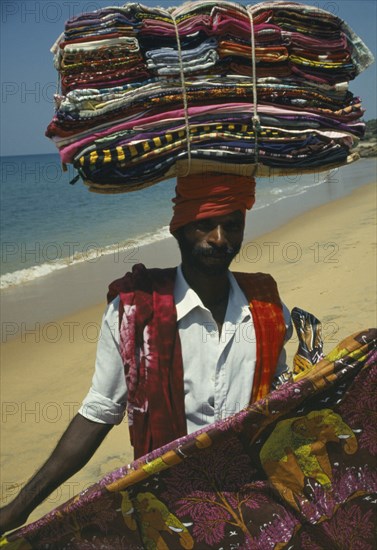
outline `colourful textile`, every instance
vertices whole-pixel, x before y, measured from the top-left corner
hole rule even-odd
[[[250,177],[237,175],[228,176],[223,174],[205,173],[206,174],[183,176],[177,178],[176,195],[173,200],[174,206],[172,219],[170,223],[170,232],[173,233],[181,227],[191,222],[201,219],[220,216],[239,210],[245,215],[246,211],[252,208],[255,201],[255,179]]]
[[[285,325],[282,310],[281,300],[280,300],[276,283],[270,275],[262,273],[251,274],[245,273],[235,273],[236,280],[249,301],[255,329],[257,352],[256,366],[250,403],[257,401],[262,398],[271,390],[273,379],[278,361],[279,356],[283,348],[285,333]]]
[[[376,547],[375,512],[377,486],[376,463],[377,363],[375,330],[366,330],[350,336],[309,370],[239,413],[205,430],[182,438],[106,476],[97,483],[36,522],[9,535],[2,543],[8,550],[45,549],[162,549],[223,549],[327,550],[331,548],[372,550]]]
[[[176,268],[147,270],[142,264],[138,264],[122,278],[115,281],[109,287],[108,300],[112,301],[118,294],[120,298],[120,351],[125,368],[128,392],[127,407],[128,421],[135,457],[139,457],[180,437],[187,434],[184,405],[182,356],[177,327],[177,318],[173,295]],[[284,343],[285,327],[281,303],[275,281],[267,274],[252,274],[234,273],[236,280],[249,301],[255,329],[257,349],[254,379],[250,402],[262,397],[270,390],[278,359]]]
[[[134,448],[134,457],[139,457],[187,433],[184,405],[183,382],[183,370],[180,341],[178,336],[176,312],[173,295],[175,275],[175,268],[147,270],[142,264],[134,266],[132,272],[112,283],[109,288],[108,300],[112,301],[119,293],[120,301],[120,351],[124,364],[128,391],[127,404],[127,412],[131,443]]]
[[[57,144],[63,162],[72,163],[85,183],[94,191],[111,193],[132,191],[181,174],[180,163],[185,162],[185,173],[193,174],[193,161],[215,163],[215,171],[220,172],[222,162],[228,163],[227,173],[238,174],[236,165],[254,165],[253,175],[283,175],[305,171],[314,172],[351,162],[357,158],[352,149],[364,133],[363,110],[360,101],[348,91],[348,83],[374,61],[370,51],[345,23],[333,14],[315,7],[287,2],[265,2],[247,7],[231,2],[203,2],[199,0],[168,10],[131,3],[119,8],[111,7],[71,18],[66,24],[64,34],[54,46],[55,65],[61,76],[61,93],[56,95],[56,113],[45,134]],[[304,130],[309,137],[295,147],[292,138],[296,129]],[[237,132],[224,132],[222,127],[238,123],[242,122]],[[327,135],[337,129],[337,135]]]

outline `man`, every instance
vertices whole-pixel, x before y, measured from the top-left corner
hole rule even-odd
[[[178,178],[173,219],[169,228],[180,246],[182,264],[177,269],[147,270],[143,265],[135,266],[132,272],[110,285],[109,298],[110,304],[104,317],[92,386],[79,412],[72,421],[48,460],[13,501],[1,511],[0,526],[2,531],[10,530],[24,523],[32,510],[56,488],[86,464],[114,424],[122,420],[126,405],[132,443],[137,457],[235,412],[269,392],[274,377],[284,366],[283,346],[290,319],[280,300],[275,283],[270,276],[261,274],[233,274],[227,269],[242,245],[246,210],[251,208],[255,199],[255,182],[246,176],[202,175]]]

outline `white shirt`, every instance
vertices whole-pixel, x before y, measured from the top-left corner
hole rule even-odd
[[[256,360],[256,349],[254,325],[248,301],[237,283],[233,274],[229,272],[230,291],[227,308],[220,336],[214,318],[193,289],[189,287],[183,275],[181,267],[178,267],[174,290],[179,335],[181,343],[183,367],[185,408],[188,434],[239,411],[249,403],[253,382]],[[127,391],[123,364],[119,349],[119,296],[108,307],[103,318],[92,385],[78,412],[90,420],[102,423],[118,424],[123,420],[127,399]],[[283,305],[284,318],[287,328],[287,340],[291,333],[291,321],[288,309]],[[285,352],[281,353],[277,369],[278,374],[285,368]]]

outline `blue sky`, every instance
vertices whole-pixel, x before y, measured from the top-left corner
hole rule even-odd
[[[1,95],[0,103],[1,127],[0,155],[20,155],[50,153],[56,152],[55,146],[44,135],[45,128],[53,116],[53,95],[56,90],[57,74],[54,68],[50,48],[64,28],[64,24],[67,19],[84,11],[92,11],[108,5],[124,5],[121,1],[101,0],[2,0],[0,4],[1,12],[0,45]],[[336,1],[310,0],[307,3],[329,11],[344,19],[364,41],[376,56],[376,36],[377,4],[376,0],[340,0]],[[377,118],[376,109],[377,72],[375,63],[350,85],[353,93],[362,97],[364,106],[367,110],[365,119]],[[156,2],[145,0],[144,5],[158,5],[163,7],[180,4],[162,0]]]

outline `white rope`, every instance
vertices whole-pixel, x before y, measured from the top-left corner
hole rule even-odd
[[[60,72],[59,70],[58,73],[56,87],[56,95],[62,94],[62,84]]]
[[[189,120],[188,107],[187,93],[185,83],[184,66],[183,68],[182,52],[180,39],[179,34],[178,26],[174,14],[170,14],[173,21],[175,29],[178,52],[179,63],[181,82],[182,95],[183,101],[185,122],[186,138],[187,156],[187,169],[185,173],[180,175],[184,177],[189,175],[191,170],[191,141]]]
[[[247,9],[240,5],[235,5],[247,13],[250,23],[250,37],[252,61],[252,75],[253,97],[253,113],[252,120],[254,132],[255,149],[254,153],[255,165],[255,171],[257,170],[259,159],[259,149],[258,136],[261,127],[258,112],[257,80],[256,69],[255,41],[253,16]],[[187,157],[187,169],[183,177],[190,174],[191,166],[191,141],[187,94],[182,56],[182,52],[178,26],[175,17],[172,13],[167,12],[171,18],[174,24],[177,44],[182,94],[184,113],[186,137]]]
[[[253,16],[247,9],[247,12],[250,22],[251,43],[252,63],[252,73],[253,95],[253,115],[252,119],[254,132],[255,146],[255,151],[254,155],[256,168],[255,169],[256,171],[258,165],[259,159],[259,153],[258,134],[260,130],[260,119],[258,113],[257,81],[256,68],[255,42],[254,27]]]

